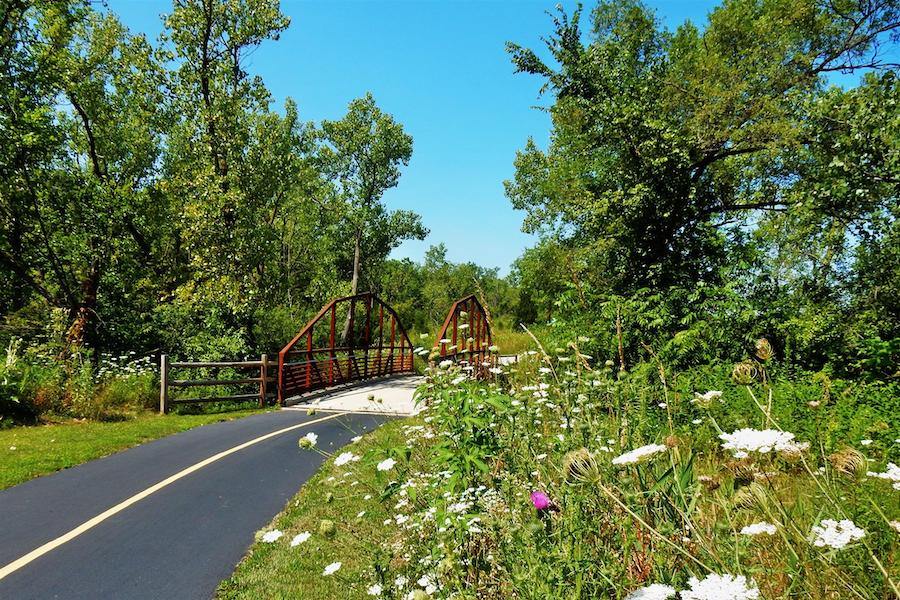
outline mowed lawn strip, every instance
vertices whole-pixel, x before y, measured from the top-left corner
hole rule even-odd
[[[330,459],[301,489],[264,531],[279,530],[285,534],[275,542],[267,543],[257,539],[231,577],[220,584],[217,596],[218,600],[257,599],[351,600],[370,598],[366,591],[373,581],[372,564],[384,541],[398,537],[402,531],[395,525],[383,523],[397,512],[391,509],[398,499],[396,494],[382,503],[380,495],[387,483],[398,478],[398,472],[378,473],[376,464],[387,457],[386,449],[405,446],[405,439],[400,427],[421,423],[419,418],[392,421],[381,426],[373,432],[335,452],[335,457],[346,450],[363,458],[338,467]],[[322,520],[334,522],[335,532],[331,539],[319,531]],[[289,544],[295,536],[304,532],[312,533],[308,540],[293,547]],[[323,576],[324,567],[335,562],[343,563],[333,575]]]
[[[109,422],[70,421],[45,425],[15,427],[0,431],[0,489],[4,489],[36,477],[74,466],[101,457],[159,438],[210,423],[235,419],[262,411],[258,409],[194,415],[167,415],[145,414],[125,421]]]

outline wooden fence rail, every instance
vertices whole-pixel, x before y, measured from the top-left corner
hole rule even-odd
[[[160,358],[160,413],[167,414],[172,404],[183,404],[222,401],[244,401],[258,399],[260,407],[265,407],[270,389],[269,384],[276,381],[275,377],[270,376],[268,356],[264,353],[258,361],[202,362],[170,362],[168,355],[162,354]],[[237,379],[170,379],[170,369],[202,369],[218,369],[225,368],[258,370],[259,376]],[[170,388],[179,388],[246,385],[255,384],[259,387],[257,392],[224,396],[197,398],[170,398]]]

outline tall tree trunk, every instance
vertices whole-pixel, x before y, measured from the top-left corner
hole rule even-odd
[[[358,290],[358,285],[360,272],[361,254],[361,246],[362,228],[358,228],[356,232],[355,239],[353,270],[351,282],[351,295],[356,295]],[[342,345],[346,346],[350,334],[351,318],[355,305],[351,302],[345,322],[345,324],[341,339]]]

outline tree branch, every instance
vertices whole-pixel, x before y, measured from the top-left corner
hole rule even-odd
[[[8,267],[17,277],[50,303],[53,304],[55,299],[51,293],[36,279],[29,273],[26,268],[17,261],[9,254],[4,250],[0,248],[0,262]]]
[[[745,148],[736,148],[707,152],[704,157],[690,165],[689,169],[692,173],[691,178],[691,182],[696,182],[709,165],[729,157],[755,153],[764,150],[766,146],[753,146]]]
[[[91,160],[94,175],[101,180],[105,180],[107,175],[106,170],[102,165],[97,150],[96,142],[90,120],[86,112],[77,99],[73,92],[68,91],[67,95],[72,105],[80,117],[84,128],[88,143],[89,156]]]

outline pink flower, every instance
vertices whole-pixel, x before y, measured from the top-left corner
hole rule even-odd
[[[550,507],[551,501],[548,495],[543,492],[539,491],[533,491],[531,494],[531,500],[535,508],[539,511],[544,510]]]

